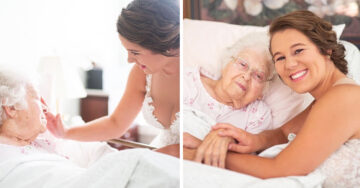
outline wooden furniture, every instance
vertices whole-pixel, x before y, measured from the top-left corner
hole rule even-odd
[[[80,112],[81,116],[85,122],[88,122],[98,118],[101,117],[108,115],[108,94],[106,93],[102,90],[91,89],[87,89],[87,97],[82,99],[81,100]]]
[[[191,3],[190,0],[184,0],[183,3],[183,18],[189,18],[190,20],[191,16],[191,5],[190,7]]]

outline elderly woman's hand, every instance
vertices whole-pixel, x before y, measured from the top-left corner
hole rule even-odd
[[[230,124],[223,123],[219,123],[212,127],[213,130],[219,130],[218,135],[226,138],[227,137],[231,137],[237,141],[237,143],[230,143],[229,146],[229,150],[232,151],[240,153],[252,153],[258,151],[260,147],[258,140],[258,136],[245,131]]]
[[[183,146],[188,148],[195,149],[198,147],[199,147],[202,142],[201,140],[197,138],[186,132],[184,133],[183,134]]]
[[[47,123],[47,127],[50,132],[55,136],[59,138],[64,138],[66,134],[66,130],[64,128],[63,122],[62,122],[60,114],[57,114],[56,116],[50,112],[48,112],[44,115],[46,115]]]
[[[225,164],[226,156],[228,149],[228,145],[234,140],[230,137],[222,137],[218,136],[218,132],[221,130],[217,130],[215,131],[211,131],[205,138],[198,148],[195,157],[194,161],[198,162],[202,162],[205,164],[222,168],[225,168]]]

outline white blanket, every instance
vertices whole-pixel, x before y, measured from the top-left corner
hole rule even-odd
[[[295,176],[267,179],[265,180],[232,171],[226,170],[184,160],[183,165],[184,183],[184,187],[189,188],[196,187],[216,188],[245,187],[249,187],[253,188],[257,187],[261,188],[268,187],[282,187],[291,188],[314,187],[316,188],[321,186],[325,178],[323,175],[316,171],[311,173],[306,176]],[[207,115],[191,108],[185,107],[183,112],[184,132],[187,132],[201,139],[208,133],[214,123],[214,121],[208,118]],[[274,146],[264,151],[259,155],[263,157],[274,157],[285,148],[287,144]]]
[[[184,105],[183,112],[183,130],[184,134],[186,132],[196,137],[201,140],[202,140],[206,137],[205,136],[210,132],[212,125],[213,127],[216,123],[217,122],[204,113],[194,108]]]
[[[0,187],[9,187],[14,188],[27,187],[65,188],[94,187],[105,188],[132,187],[179,187],[179,163],[178,159],[165,155],[145,149],[131,149],[118,152],[112,152],[105,155],[100,158],[95,162],[85,168],[69,160],[54,154],[37,154],[8,160],[0,163]]]
[[[189,188],[205,187],[210,188],[220,188],[243,187],[260,188],[264,188],[268,187],[271,188],[275,187],[294,188],[321,188],[321,186],[324,181],[325,177],[317,171],[312,172],[306,176],[293,176],[267,179],[265,180],[248,175],[205,165],[202,164],[184,160],[183,164],[184,178],[184,187]],[[260,155],[266,157],[272,157],[277,155],[288,144],[284,144],[275,146],[261,153]]]

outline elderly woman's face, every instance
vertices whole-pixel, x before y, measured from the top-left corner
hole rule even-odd
[[[42,104],[41,99],[37,91],[30,87],[29,88],[28,86],[26,99],[27,103],[27,108],[23,110],[19,110],[18,109],[17,114],[14,118],[15,123],[16,121],[16,127],[14,127],[14,131],[13,135],[20,139],[28,141],[33,141],[39,135],[37,134],[43,133],[46,129],[46,118],[44,112],[43,112],[46,107]]]
[[[237,57],[234,57],[232,61],[226,65],[222,72],[223,88],[230,97],[235,100],[237,99],[241,99],[242,103],[246,105],[254,101],[258,98],[262,96],[262,93],[268,74],[266,57],[259,52],[255,50],[248,49],[244,49],[239,53]]]

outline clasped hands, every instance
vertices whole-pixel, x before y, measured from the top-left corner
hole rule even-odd
[[[183,133],[183,154],[184,159],[206,164],[207,165],[215,166],[216,167],[225,168],[225,164],[227,152],[230,151],[240,153],[251,153],[257,151],[256,142],[256,136],[232,125],[223,123],[219,123],[214,126],[207,136],[205,137],[203,141],[193,136],[188,133]]]

